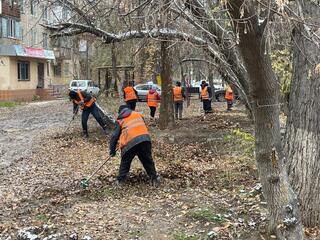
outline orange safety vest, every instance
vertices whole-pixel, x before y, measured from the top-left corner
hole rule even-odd
[[[144,135],[149,135],[149,133],[142,116],[139,112],[132,111],[130,115],[126,118],[119,120],[118,121],[119,124],[121,128],[121,134],[119,140],[119,145],[120,149],[121,149],[127,145],[130,141],[139,136]]]
[[[152,93],[153,94],[149,93],[148,92],[147,99],[147,103],[149,107],[158,107],[158,101],[159,103],[158,97],[158,93],[156,92]]]
[[[173,88],[174,102],[178,102],[183,101],[182,91],[182,87],[177,86]]]
[[[79,101],[75,100],[74,101],[76,104],[80,106],[80,109],[84,110],[83,109],[91,107],[92,105],[95,101],[93,97],[90,100],[84,104],[84,106],[80,105],[79,102]],[[81,101],[84,102],[84,99],[82,95],[80,90],[77,90],[77,93],[80,99],[80,101]]]
[[[225,99],[229,101],[232,101],[234,97],[233,95],[233,91],[231,87],[229,86],[228,86],[225,93]]]
[[[135,93],[134,88],[130,86],[124,88],[125,96],[125,101],[134,100],[138,99],[137,98],[136,94]]]
[[[207,86],[201,89],[201,99],[204,100],[208,100],[209,99],[209,95],[207,87],[208,88]]]

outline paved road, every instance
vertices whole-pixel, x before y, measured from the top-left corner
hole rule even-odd
[[[19,159],[27,157],[31,150],[33,145],[38,141],[40,141],[41,137],[54,132],[61,131],[61,133],[71,118],[71,104],[66,100],[54,100],[56,101],[38,102],[12,108],[0,108],[0,168],[6,167],[10,165],[10,163]]]

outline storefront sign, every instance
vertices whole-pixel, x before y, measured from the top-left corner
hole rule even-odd
[[[55,59],[53,51],[47,50],[42,49],[40,48],[24,47],[20,45],[14,45],[16,51],[16,55],[19,56],[28,57],[45,59],[49,59],[53,60]]]

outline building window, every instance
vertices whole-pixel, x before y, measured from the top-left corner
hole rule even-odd
[[[8,24],[7,27],[7,36],[10,37],[14,38],[16,34],[16,21],[12,19],[8,19],[7,24]]]
[[[18,73],[18,80],[21,81],[29,81],[30,79],[30,63],[26,61],[20,61],[17,63]]]
[[[19,8],[21,13],[24,13],[24,0],[19,0]]]
[[[69,76],[69,63],[65,63],[64,66],[64,76]]]
[[[34,46],[35,46],[37,42],[37,39],[36,36],[37,38],[36,31],[31,31],[31,45]]]
[[[44,49],[48,49],[48,34],[47,33],[43,33],[43,47]]]
[[[61,63],[57,63],[57,65],[54,65],[54,76],[59,76],[60,78],[61,74]]]
[[[34,15],[35,11],[35,1],[34,0],[30,0],[30,14],[33,15]]]

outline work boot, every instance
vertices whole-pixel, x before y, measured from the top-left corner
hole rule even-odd
[[[88,139],[89,136],[87,131],[83,131],[83,137],[84,139]]]
[[[160,176],[156,176],[156,177],[151,179],[151,185],[154,187],[159,187],[160,183],[161,183],[161,179]]]
[[[114,186],[117,188],[121,188],[125,185],[126,181],[127,180],[121,180],[118,179],[114,182]]]

